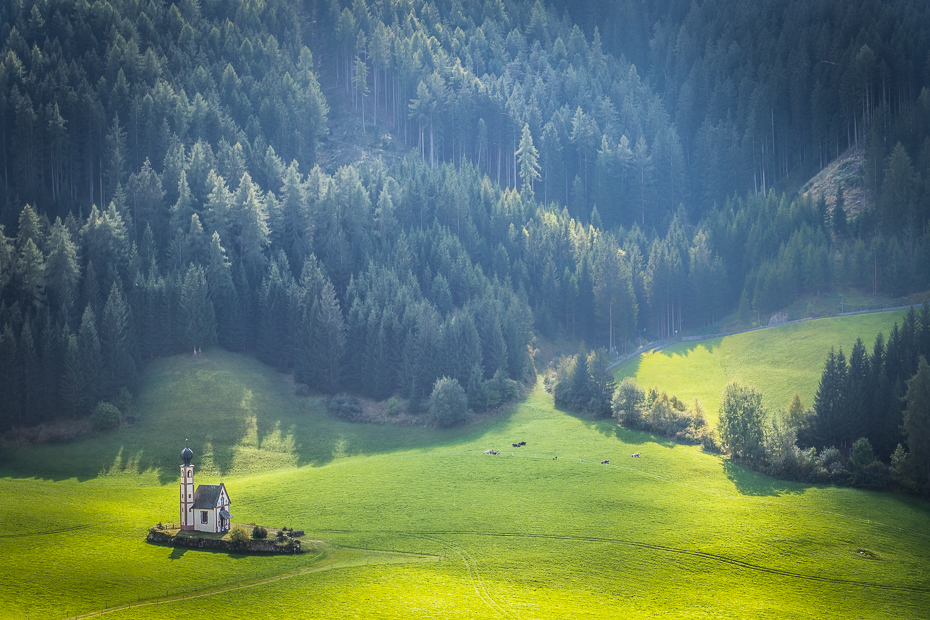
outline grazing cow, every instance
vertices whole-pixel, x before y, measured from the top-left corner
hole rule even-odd
[[[493,454],[494,452],[494,451],[490,449],[485,451],[484,450],[484,454]]]
[[[520,446],[525,446],[526,444],[526,442],[524,441],[522,441],[520,442],[519,443]]]
[[[635,453],[631,455],[634,458],[638,458],[640,457],[640,453]]]
[[[604,460],[600,462],[602,463],[600,464],[609,464],[609,460]]]

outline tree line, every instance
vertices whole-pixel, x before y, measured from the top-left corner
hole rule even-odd
[[[578,26],[562,5],[524,2],[402,3],[224,3],[217,0],[52,2],[13,2],[0,7],[0,147],[4,176],[0,206],[0,349],[9,361],[0,383],[11,404],[3,425],[33,423],[63,411],[77,414],[133,385],[141,363],[154,356],[215,345],[251,352],[321,390],[347,389],[379,398],[394,393],[425,400],[438,377],[454,378],[478,404],[533,373],[534,334],[588,341],[610,356],[641,341],[711,325],[735,307],[746,316],[779,309],[798,296],[851,287],[898,294],[928,285],[925,133],[930,96],[905,94],[887,117],[870,108],[868,131],[882,131],[883,154],[866,156],[878,196],[876,210],[846,215],[842,200],[795,198],[728,180],[704,200],[695,189],[696,151],[681,140],[663,97],[599,30]],[[389,165],[377,160],[326,170],[316,166],[330,111],[319,80],[345,91],[365,129],[393,130],[417,152]],[[605,16],[604,33],[616,33],[619,11]],[[852,45],[840,29],[836,45]]]
[[[895,322],[886,342],[882,334],[878,334],[870,353],[858,338],[847,358],[841,348],[837,351],[831,350],[824,367],[814,405],[814,414],[806,434],[809,442],[850,451],[856,440],[864,438],[879,456],[898,463],[902,475],[916,475],[923,481],[930,481],[928,458],[930,451],[930,409],[926,394],[930,391],[930,379],[927,375],[926,361],[930,356],[930,308],[925,304],[918,313],[912,306],[899,327]],[[908,453],[903,450],[902,443],[908,447]],[[904,467],[909,454],[911,462]]]

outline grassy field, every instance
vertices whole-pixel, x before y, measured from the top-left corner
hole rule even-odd
[[[542,389],[497,417],[454,431],[355,425],[334,420],[308,400],[294,397],[286,378],[245,357],[212,350],[197,360],[182,356],[156,361],[146,374],[135,425],[71,445],[9,450],[0,463],[0,571],[7,586],[0,591],[0,618],[46,619],[80,616],[124,620],[222,613],[224,618],[405,618],[416,617],[601,618],[666,616],[685,618],[922,618],[930,607],[930,579],[925,566],[930,547],[930,505],[906,497],[776,481],[733,466],[725,459],[601,421],[594,422],[555,409]],[[186,436],[194,452],[195,482],[227,484],[234,521],[268,523],[307,530],[305,541],[322,540],[319,554],[267,557],[173,549],[144,543],[146,528],[159,521],[176,521],[179,454]],[[502,451],[498,457],[481,454],[490,447]]]
[[[681,342],[652,353],[646,353],[617,367],[615,374],[617,381],[630,376],[646,389],[655,386],[690,404],[697,398],[702,403],[710,420],[716,421],[720,398],[724,388],[729,381],[735,379],[751,384],[762,392],[765,404],[770,408],[787,408],[795,392],[799,393],[806,406],[812,406],[826,359],[831,347],[842,348],[847,358],[857,337],[861,337],[870,355],[877,333],[882,332],[887,337],[894,323],[901,324],[905,310],[879,313],[820,319],[696,342]]]

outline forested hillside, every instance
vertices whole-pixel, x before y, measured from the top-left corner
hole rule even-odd
[[[643,334],[659,338],[710,324],[737,308],[746,315],[776,311],[801,295],[853,288],[898,295],[930,285],[928,221],[930,169],[930,15],[921,3],[860,1],[847,10],[813,0],[778,5],[732,2],[616,4],[603,15],[595,2],[318,2],[187,0],[21,0],[0,6],[0,157],[4,169],[0,207],[0,385],[3,427],[89,412],[100,399],[126,398],[147,358],[210,346],[249,351],[321,391],[348,390],[381,399],[395,393],[419,402],[441,375],[455,378],[478,407],[509,391],[508,382],[534,377],[533,338],[566,336],[599,347],[623,349]],[[847,217],[841,196],[808,200],[789,193],[834,156],[856,145],[866,151],[867,171],[859,180],[873,196],[874,207]],[[373,157],[331,170],[317,166],[319,149],[336,148],[326,130],[335,117],[410,150],[388,163]]]

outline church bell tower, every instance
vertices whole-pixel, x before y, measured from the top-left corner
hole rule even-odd
[[[181,530],[194,530],[193,515],[191,508],[194,501],[193,465],[190,462],[194,454],[187,445],[181,453],[183,463],[180,468],[181,475],[180,494],[180,518]]]

